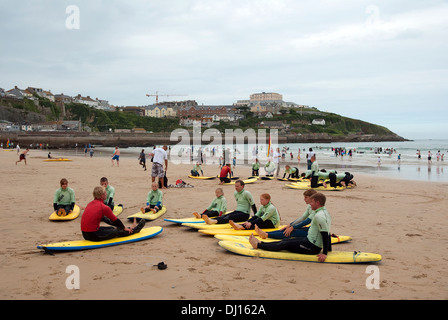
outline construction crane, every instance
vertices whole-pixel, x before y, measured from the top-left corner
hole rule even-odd
[[[154,97],[155,95],[156,99],[156,105],[158,105],[159,97],[160,96],[170,97],[171,96],[185,96],[187,95],[179,94],[159,94],[157,90],[156,94],[146,94],[147,97]]]

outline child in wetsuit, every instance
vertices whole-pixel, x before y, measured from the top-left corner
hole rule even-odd
[[[209,217],[213,217],[222,216],[227,210],[227,202],[222,188],[217,188],[215,191],[216,198],[212,201],[210,205],[206,208],[202,214],[195,212],[192,214],[197,218],[201,218],[203,214],[207,215]]]
[[[152,213],[156,213],[160,210],[162,209],[163,203],[162,205],[163,194],[161,190],[159,190],[159,186],[157,182],[153,182],[155,183],[152,183],[152,190],[148,193],[146,207],[142,207],[141,210],[142,213],[146,213],[152,211]]]
[[[68,180],[64,178],[60,180],[60,188],[56,190],[54,196],[53,207],[56,212],[58,216],[65,216],[69,214],[73,211],[75,204],[75,194],[74,190],[68,187]]]

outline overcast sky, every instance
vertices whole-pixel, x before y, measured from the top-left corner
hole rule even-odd
[[[286,101],[313,106],[323,110],[385,126],[405,138],[448,138],[448,0],[390,0],[384,1],[340,0],[336,1],[262,0],[130,0],[92,0],[88,1],[66,0],[0,0],[0,87],[9,90],[16,85],[20,88],[37,87],[73,96],[79,94],[107,100],[113,105],[136,106],[154,104],[155,98],[146,97],[147,93],[171,94],[184,96],[160,97],[160,100],[196,100],[199,104],[228,105],[261,91],[281,93]]]

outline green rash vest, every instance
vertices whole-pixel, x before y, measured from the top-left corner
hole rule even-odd
[[[113,199],[115,196],[115,190],[113,186],[109,185],[105,188],[107,195],[107,197],[105,201],[103,202],[106,204],[108,204],[111,197]]]
[[[340,182],[342,180],[346,177],[346,174],[344,173],[342,174],[336,174],[336,182]]]
[[[320,179],[328,179],[331,172],[335,172],[335,170],[330,170],[326,172],[319,171],[316,173],[318,174],[314,174],[315,176],[317,175]],[[308,170],[306,171],[305,172],[305,178],[310,178],[312,173],[313,173],[313,170]],[[312,167],[311,169],[313,169]],[[317,169],[318,170],[318,167]]]
[[[54,196],[54,200],[53,203],[55,203],[59,205],[70,205],[75,202],[75,194],[74,190],[68,187],[65,190],[61,188],[57,189]]]
[[[292,174],[296,172],[298,170],[294,167],[290,167],[290,169],[285,169],[285,173],[290,174]]]
[[[235,199],[237,203],[237,207],[236,207],[235,211],[238,211],[243,212],[249,214],[251,206],[255,204],[255,202],[250,192],[243,189],[243,190],[239,192],[235,191],[234,194]]]
[[[159,203],[160,201],[160,206],[162,205],[163,193],[158,188],[156,191],[152,190],[148,193],[147,199],[147,203],[149,203],[149,205],[155,205]]]
[[[292,226],[294,226],[309,218],[311,221],[316,213],[312,210],[310,205],[307,205],[307,207],[303,215],[299,218],[298,218],[289,224]]]
[[[323,249],[323,244],[321,232],[328,232],[330,235],[331,221],[331,217],[326,208],[322,207],[315,210],[315,215],[312,220],[311,225],[308,231],[308,235],[307,237],[310,242],[319,247]]]
[[[253,162],[252,169],[255,170],[259,170],[260,164],[259,162],[255,162],[254,164]]]
[[[311,166],[312,176],[318,176],[319,168],[318,162],[316,161],[314,161]]]
[[[219,212],[226,213],[227,209],[227,202],[225,197],[224,196],[220,196],[215,198],[210,205],[206,210],[211,211],[215,211]]]
[[[261,207],[255,215],[260,218],[264,221],[269,220],[271,220],[273,224],[276,228],[280,225],[280,217],[278,212],[274,205],[270,202],[266,205]]]
[[[272,162],[268,162],[265,166],[265,170],[269,172],[271,172],[275,170],[275,164]]]

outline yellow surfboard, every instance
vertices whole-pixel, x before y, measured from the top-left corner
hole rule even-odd
[[[206,180],[210,180],[218,178],[216,176],[212,177],[204,176],[195,176],[189,175],[188,177],[193,179]]]
[[[200,219],[193,217],[188,217],[186,218],[178,218],[180,219],[172,218],[164,219],[164,221],[180,224],[189,223],[187,224],[197,223],[202,224],[206,222],[202,219]]]
[[[212,235],[214,236],[219,234],[222,235],[226,234],[226,235],[247,236],[248,236],[256,232],[253,230],[236,230],[232,228],[227,228],[223,229],[200,229],[197,231],[208,235]],[[286,226],[280,226],[277,228],[261,229],[266,232],[276,231]]]
[[[60,158],[58,159],[47,159],[43,161],[45,162],[69,162],[74,160],[64,158]]]
[[[128,220],[132,220],[135,218],[139,221],[140,219],[144,219],[148,221],[156,220],[158,218],[162,216],[167,212],[167,208],[164,206],[161,207],[163,208],[156,213],[155,214],[151,212],[143,213],[140,210],[139,212],[128,217]]]
[[[259,179],[257,178],[253,178],[244,180],[242,181],[246,184],[248,184],[253,183],[257,181]],[[236,181],[232,181],[228,183],[224,183],[224,185],[234,185]]]
[[[125,237],[116,238],[109,240],[98,242],[83,240],[70,241],[64,242],[41,245],[37,246],[38,249],[43,249],[47,251],[68,251],[85,250],[94,249],[123,244],[139,241],[145,240],[154,237],[162,232],[163,228],[158,226],[154,226],[156,227],[144,228],[138,233]]]
[[[284,260],[312,262],[318,262],[317,255],[310,255],[294,253],[286,251],[267,251],[253,248],[250,243],[244,243],[233,241],[220,241],[219,245],[223,248],[233,253],[246,256]],[[374,253],[368,253],[356,251],[352,252],[344,251],[330,251],[324,263],[345,263],[349,264],[362,263],[370,263],[382,261],[382,256]]]
[[[81,211],[79,206],[75,204],[74,208],[72,213],[68,214],[65,216],[58,216],[56,212],[56,211],[51,214],[49,218],[50,221],[70,221],[75,219],[79,216]]]
[[[195,216],[191,216],[193,217],[179,218],[180,219],[172,218],[164,219],[164,221],[175,223],[183,225],[184,224],[205,224],[205,221],[201,218],[196,218]],[[209,218],[214,218],[214,216],[209,216]],[[222,215],[228,214],[230,212],[227,212]]]
[[[245,243],[249,243],[249,236],[245,236],[225,235],[218,234],[214,237],[220,240],[232,241]],[[331,237],[332,244],[335,244],[347,242],[352,240],[352,237],[348,236],[339,236],[335,237]],[[255,236],[256,239],[266,242],[273,242],[280,241],[279,239],[275,239],[269,238],[263,239],[258,236]]]
[[[203,223],[202,224],[198,223],[183,223],[182,226],[190,227],[191,228],[201,230],[211,230],[228,229],[233,227],[229,224],[211,224],[211,225]]]
[[[114,206],[114,207],[113,211],[114,215],[118,217],[123,211],[123,207],[121,206]]]
[[[326,188],[322,186],[315,188],[311,188],[311,186],[309,183],[305,182],[306,183],[294,183],[286,184],[285,186],[292,189],[305,190],[312,189],[320,191],[342,191],[346,189],[345,187],[330,187],[328,184]]]

